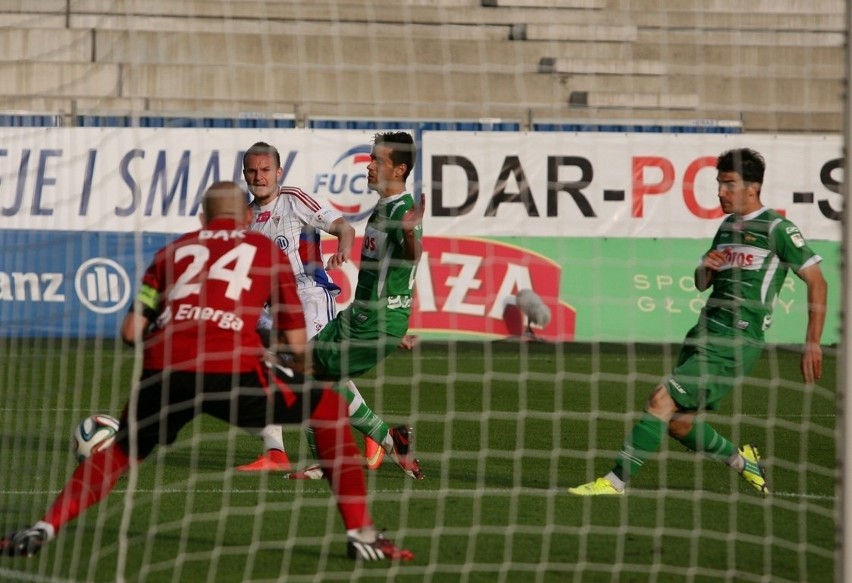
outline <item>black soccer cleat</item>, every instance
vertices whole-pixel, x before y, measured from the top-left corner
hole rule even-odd
[[[347,554],[350,559],[359,559],[365,561],[396,560],[405,561],[414,560],[414,555],[411,551],[397,547],[393,542],[387,539],[379,532],[373,542],[364,542],[359,540],[355,537],[349,536],[347,540]]]
[[[11,534],[0,540],[0,554],[7,556],[20,556],[31,557],[37,554],[48,540],[48,534],[44,529],[38,528],[29,528]]]

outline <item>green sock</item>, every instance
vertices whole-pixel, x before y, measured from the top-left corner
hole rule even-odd
[[[689,433],[684,438],[677,440],[692,451],[707,453],[709,456],[725,461],[736,452],[736,447],[728,440],[722,436],[711,426],[701,421],[695,420]]]
[[[313,459],[318,461],[318,454],[313,430],[310,426],[306,426],[304,431],[309,448]]]
[[[371,410],[355,387],[351,382],[344,385],[339,385],[335,387],[336,391],[344,396],[349,406],[348,409],[351,426],[363,434],[371,438],[378,443],[382,443],[389,433],[389,428],[387,424]]]
[[[619,453],[613,471],[618,478],[626,482],[644,465],[645,461],[659,450],[666,428],[666,422],[646,412],[632,430]]]
[[[371,410],[350,380],[349,384],[336,385],[334,389],[346,399],[348,406],[350,425],[359,432],[369,437],[378,443],[382,445],[389,433],[389,426]],[[317,454],[313,431],[310,427],[306,427],[305,432],[307,441],[312,455],[317,460]]]

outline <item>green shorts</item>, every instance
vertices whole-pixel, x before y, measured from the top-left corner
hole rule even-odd
[[[708,410],[716,410],[723,398],[730,394],[737,382],[751,371],[763,352],[763,344],[753,340],[708,334],[699,325],[688,332],[677,361],[676,367],[663,382],[671,396],[681,409],[689,411]]]
[[[313,374],[316,379],[333,381],[362,375],[369,371],[397,349],[408,328],[410,311],[402,309],[367,310],[350,305],[325,326],[311,341]]]

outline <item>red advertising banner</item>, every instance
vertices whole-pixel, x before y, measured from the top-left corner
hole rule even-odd
[[[561,299],[562,268],[555,261],[526,249],[499,242],[469,238],[423,237],[424,252],[416,274],[414,304],[410,327],[414,333],[445,333],[500,337],[521,336],[530,332],[538,337],[550,340],[569,341],[575,339],[576,311]],[[528,320],[515,303],[516,296],[522,289],[532,289],[550,310],[551,317],[548,325],[528,327]],[[355,270],[350,265],[345,278],[332,271],[332,277],[342,290],[337,302],[343,307],[351,301],[355,282]],[[355,248],[359,248],[362,240],[356,239]]]

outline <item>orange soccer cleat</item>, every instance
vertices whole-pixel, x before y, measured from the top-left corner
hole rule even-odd
[[[365,436],[365,451],[366,465],[367,469],[373,471],[377,470],[381,467],[386,452],[380,444],[368,436]]]
[[[265,454],[260,456],[254,461],[247,464],[236,467],[236,471],[247,472],[278,471],[291,471],[291,464],[286,452],[279,450],[268,450]]]

